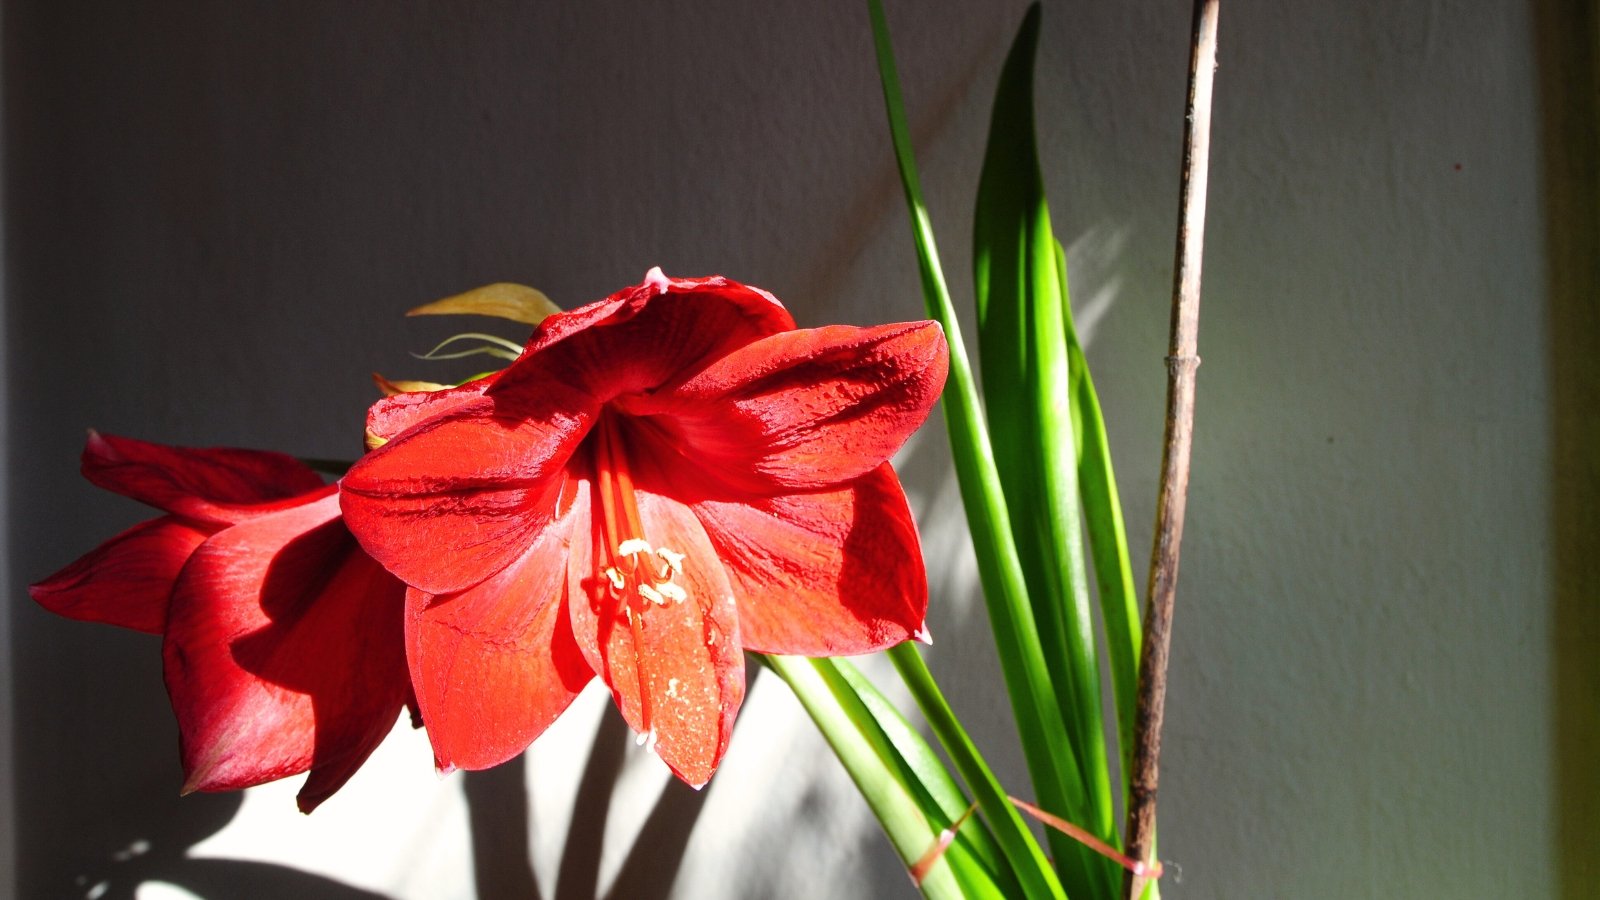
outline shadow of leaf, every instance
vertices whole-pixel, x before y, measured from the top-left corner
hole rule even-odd
[[[572,818],[558,871],[555,900],[591,900],[599,895],[599,869],[610,803],[631,736],[620,715],[608,708],[601,717],[588,761],[574,800]]]
[[[476,894],[479,898],[525,898],[540,900],[541,896],[529,857],[531,829],[525,763],[521,756],[493,769],[464,772],[463,792],[468,812]]]

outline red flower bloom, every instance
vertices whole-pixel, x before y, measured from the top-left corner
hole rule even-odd
[[[175,448],[91,433],[83,455],[83,474],[97,485],[168,511],[168,515],[133,527],[29,590],[41,605],[62,615],[163,634],[164,676],[179,726],[186,791],[236,789],[310,771],[297,802],[307,813],[342,786],[389,731],[409,697],[400,623],[404,587],[361,551],[340,520],[336,488],[290,456],[252,450]]]
[[[361,460],[340,483],[344,517],[366,550],[407,583],[406,641],[413,684],[441,768],[494,766],[524,750],[596,673],[608,684],[625,719],[683,781],[704,785],[724,753],[743,690],[743,650],[816,655],[871,652],[922,634],[927,588],[914,524],[888,458],[924,420],[943,386],[948,351],[936,323],[799,330],[775,297],[722,278],[670,280],[654,269],[643,284],[541,322],[521,356],[493,382],[430,395],[402,395],[375,405],[368,430],[390,442]]]

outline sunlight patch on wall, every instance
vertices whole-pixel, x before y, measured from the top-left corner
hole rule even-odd
[[[1131,228],[1125,226],[1102,224],[1091,227],[1077,238],[1064,245],[1068,262],[1069,288],[1072,294],[1073,317],[1080,343],[1086,350],[1092,345],[1098,328],[1119,297],[1124,282],[1118,268],[1125,247],[1129,241]]]
[[[193,858],[251,860],[275,864],[396,897],[435,898],[472,897],[474,882],[467,842],[469,831],[458,778],[436,776],[426,736],[403,719],[351,780],[310,816],[297,811],[295,799],[302,778],[287,779],[245,791],[243,804],[232,821],[213,836],[195,845],[188,854]]]
[[[189,891],[170,883],[157,881],[149,881],[137,886],[134,896],[138,900],[204,900]]]

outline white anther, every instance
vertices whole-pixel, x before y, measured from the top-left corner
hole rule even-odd
[[[645,732],[641,733],[636,736],[636,746],[640,746],[649,751],[654,751],[658,741],[658,737],[654,727]]]
[[[639,538],[631,538],[621,542],[617,548],[617,554],[620,556],[628,556],[642,553],[645,554],[650,554],[652,549],[648,542]]]
[[[659,606],[665,605],[666,599],[661,592],[648,585],[641,584],[638,588],[639,594],[647,600]]]
[[[620,591],[625,588],[625,579],[621,572],[614,567],[607,567],[603,573],[614,589]]]
[[[682,574],[683,570],[683,562],[685,558],[685,554],[679,553],[664,547],[655,549],[655,554],[665,562],[671,572],[675,574]]]
[[[677,602],[681,602],[687,599],[687,595],[683,588],[675,583],[670,582],[659,582],[653,588],[663,597]]]

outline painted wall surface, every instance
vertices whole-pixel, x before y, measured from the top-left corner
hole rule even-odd
[[[722,771],[702,794],[670,782],[591,692],[517,766],[437,780],[424,739],[402,727],[346,789],[308,819],[293,812],[294,784],[185,799],[154,639],[57,619],[32,606],[23,588],[148,513],[80,481],[75,464],[85,427],[177,444],[261,446],[317,458],[356,454],[371,372],[426,378],[437,371],[411,357],[454,329],[400,317],[416,304],[495,280],[525,281],[574,306],[636,281],[653,264],[676,274],[723,273],[773,290],[804,325],[920,318],[917,277],[861,6],[784,2],[287,4],[17,0],[5,9],[6,324],[10,648],[20,897],[468,897],[541,896],[863,898],[913,894],[875,825],[781,683],[757,679]],[[1197,434],[1169,704],[1160,852],[1174,865],[1168,898],[1541,897],[1557,891],[1549,390],[1537,54],[1531,12],[1520,4],[1290,0],[1225,7],[1215,123]],[[1038,84],[1043,157],[1058,233],[1068,245],[1075,306],[1106,411],[1137,557],[1148,547],[1158,456],[1188,16],[1187,3],[1047,3]],[[959,304],[970,305],[970,220],[990,101],[1022,4],[889,3],[929,205]],[[1016,792],[1026,791],[940,427],[934,422],[898,460],[924,534],[934,593],[930,658],[956,707]]]

